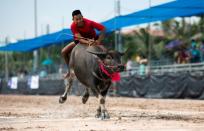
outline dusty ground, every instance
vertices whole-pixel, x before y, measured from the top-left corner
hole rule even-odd
[[[160,130],[171,131],[204,131],[204,101],[194,100],[184,100],[150,99],[127,98],[119,97],[107,97],[107,108],[110,114],[111,118],[108,120],[101,121],[101,120],[94,117],[96,108],[98,104],[97,98],[91,97],[86,105],[81,104],[81,97],[69,96],[67,101],[63,104],[59,104],[58,101],[59,96],[28,96],[6,95],[0,95],[0,131],[5,131],[9,130],[14,131],[18,130],[19,131],[34,131],[73,131],[71,130],[81,131],[85,130],[92,131],[100,130],[127,131],[138,131],[144,130],[151,131],[155,130],[156,131]]]

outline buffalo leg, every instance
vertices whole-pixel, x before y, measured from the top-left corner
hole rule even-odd
[[[102,120],[107,119],[111,118],[110,117],[105,107],[105,96],[99,95],[99,100],[101,111],[101,118]],[[97,112],[98,114],[98,111]]]
[[[82,98],[82,102],[84,105],[87,101],[89,97],[89,91],[87,87],[85,90],[85,92]]]
[[[105,87],[105,91],[104,89],[101,93],[100,91],[99,100],[99,108],[98,106],[96,117],[99,117],[97,118],[101,117],[102,121],[104,119],[109,119],[110,117],[105,107],[105,101],[108,90],[111,84],[111,83],[112,82],[108,83],[105,85],[100,85],[104,87]]]
[[[101,115],[101,107],[100,104],[97,110],[96,109],[97,112],[95,116],[97,118],[99,118]]]
[[[69,75],[68,80],[68,82],[65,88],[65,91],[63,95],[61,97],[60,95],[59,102],[60,103],[64,103],[65,102],[67,98],[67,94],[69,93],[72,86],[73,80],[73,76],[71,75]]]

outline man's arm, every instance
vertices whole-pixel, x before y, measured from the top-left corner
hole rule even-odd
[[[99,38],[94,42],[97,44],[101,44],[101,41],[104,39],[106,30],[105,26],[102,25],[102,24],[92,21],[90,22],[92,22],[92,26],[99,31],[100,31],[99,36]]]
[[[96,44],[101,44],[101,41],[104,39],[106,30],[105,27],[100,31],[99,37],[96,41]]]

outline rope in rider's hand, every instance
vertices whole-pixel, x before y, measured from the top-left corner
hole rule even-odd
[[[87,39],[89,47],[90,46],[97,44],[95,43],[97,42],[93,39]]]

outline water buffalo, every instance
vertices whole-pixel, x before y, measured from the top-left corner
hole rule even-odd
[[[90,92],[92,92],[98,99],[99,97],[99,106],[97,110],[96,117],[98,118],[105,119],[109,118],[109,115],[105,107],[105,98],[109,88],[111,84],[111,79],[114,75],[116,72],[120,72],[124,70],[124,65],[121,64],[121,56],[125,53],[121,53],[117,51],[111,50],[104,50],[105,48],[101,46],[98,45],[94,46],[88,46],[81,44],[77,44],[74,48],[71,53],[69,64],[69,69],[68,83],[66,87],[65,86],[65,90],[64,95],[60,96],[59,102],[62,103],[66,101],[67,97],[72,85],[74,74],[77,78],[86,88],[85,87],[85,92],[82,98],[82,102],[84,105],[87,101],[89,97]]]

